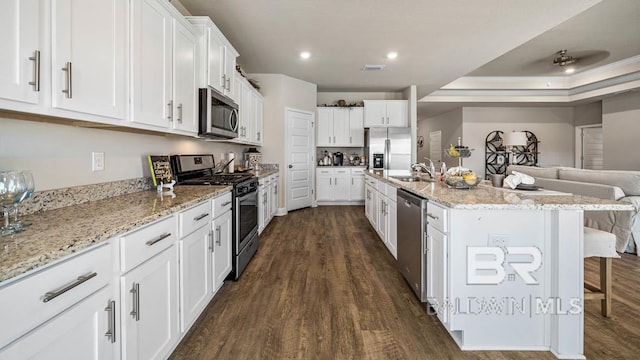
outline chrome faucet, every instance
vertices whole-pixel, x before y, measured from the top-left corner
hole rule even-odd
[[[435,173],[435,167],[431,159],[430,159],[426,157],[424,159],[430,162],[428,168],[425,163],[415,163],[411,165],[411,171],[418,171],[419,173],[423,171],[427,173],[430,177],[432,179],[434,179]]]

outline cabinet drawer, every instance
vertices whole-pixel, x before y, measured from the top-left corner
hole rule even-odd
[[[177,230],[176,225],[176,220],[174,216],[170,216],[153,224],[125,235],[120,238],[121,262],[121,271],[125,273],[163,250],[173,244],[176,239],[175,231]]]
[[[386,195],[389,201],[397,202],[397,191],[396,187],[392,186],[393,185],[386,184]]]
[[[334,174],[339,175],[346,175],[350,174],[350,170],[348,169],[335,169],[334,172]]]
[[[427,207],[427,212],[426,217],[427,223],[436,229],[444,233],[448,232],[447,224],[447,220],[448,210],[440,205],[436,203],[432,202],[428,202]]]
[[[386,195],[387,191],[387,187],[385,182],[378,180],[377,179],[376,186],[376,187],[378,191],[379,192],[385,195]]]
[[[365,179],[366,183],[370,185],[375,188],[377,185],[377,180],[371,176],[366,174],[365,175]]]
[[[36,273],[23,279],[0,288],[0,318],[4,325],[0,327],[0,348],[49,319],[108,284],[112,276],[112,248],[110,242],[105,242],[94,249],[71,257],[67,260],[43,269]]]
[[[319,175],[333,175],[334,173],[333,169],[319,169],[319,167],[316,171],[316,174]]]
[[[179,233],[181,239],[203,226],[207,225],[212,219],[210,202],[205,200],[205,202],[183,211],[178,215],[179,227]]]
[[[232,196],[231,192],[229,192],[213,199],[212,202],[213,212],[212,216],[215,218],[223,214],[227,211],[231,210],[232,206]]]
[[[352,168],[351,170],[351,174],[354,175],[360,175],[365,173],[365,169],[363,168]]]

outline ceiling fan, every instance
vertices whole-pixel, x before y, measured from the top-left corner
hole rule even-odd
[[[611,54],[607,51],[599,50],[575,51],[570,54],[569,55],[568,50],[564,49],[565,50],[560,50],[554,54],[554,57],[551,63],[556,66],[563,67],[572,64],[580,65],[582,67],[594,64],[608,57]]]

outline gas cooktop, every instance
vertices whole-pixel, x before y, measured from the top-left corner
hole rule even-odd
[[[178,181],[178,184],[189,185],[231,185],[240,183],[255,177],[250,174],[214,174],[212,175],[207,175]]]
[[[251,174],[247,173],[224,173],[216,174],[215,171],[213,154],[205,155],[175,155],[171,156],[171,165],[174,176],[178,185],[234,185],[242,183],[255,177]]]

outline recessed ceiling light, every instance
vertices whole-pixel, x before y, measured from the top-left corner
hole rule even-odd
[[[398,55],[397,52],[389,52],[386,56],[387,58],[392,60],[393,59],[397,58]]]
[[[300,57],[303,59],[309,59],[311,55],[310,52],[305,51],[300,53]]]
[[[571,74],[575,72],[575,69],[573,68],[567,68],[565,71],[566,74]]]

